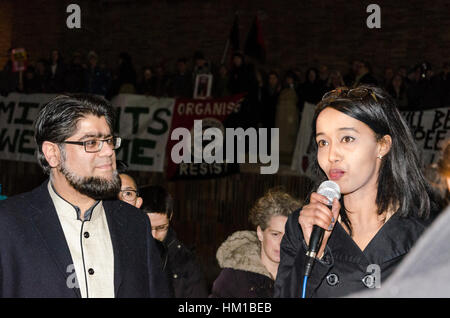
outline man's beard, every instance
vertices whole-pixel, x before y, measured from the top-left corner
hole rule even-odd
[[[121,187],[121,181],[117,170],[113,170],[111,181],[105,178],[92,176],[90,177],[82,177],[77,175],[68,169],[65,164],[65,160],[63,159],[59,168],[59,171],[63,174],[70,185],[76,190],[80,193],[89,197],[93,199],[98,200],[117,198],[119,192]]]

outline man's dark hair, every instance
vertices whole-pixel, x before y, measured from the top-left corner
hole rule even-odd
[[[35,140],[38,147],[37,155],[38,163],[46,174],[50,174],[50,167],[42,151],[42,146],[45,140],[53,143],[60,144],[76,133],[78,121],[88,115],[93,115],[99,117],[105,117],[112,134],[114,125],[114,112],[110,103],[102,97],[85,94],[72,94],[70,95],[61,95],[56,97],[42,106],[34,125],[35,129]]]
[[[153,185],[155,186],[147,186],[140,189],[140,195],[143,199],[143,203],[141,207],[146,213],[157,213],[166,214],[169,219],[170,219],[173,213],[173,198],[167,190],[160,186]]]

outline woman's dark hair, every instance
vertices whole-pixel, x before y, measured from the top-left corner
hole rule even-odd
[[[45,140],[53,143],[60,144],[76,133],[78,121],[88,115],[94,115],[98,117],[105,117],[112,134],[114,125],[114,112],[110,103],[102,97],[85,94],[72,94],[70,95],[61,95],[56,97],[43,105],[34,124],[35,130],[35,140],[38,147],[37,154],[38,162],[46,174],[50,174],[50,167],[42,151],[42,146]]]
[[[147,213],[159,213],[166,214],[169,219],[170,219],[173,213],[173,198],[167,190],[160,186],[155,185],[151,186],[142,187],[139,192],[143,200],[143,203],[141,207],[142,210]]]
[[[379,215],[395,207],[395,213],[402,217],[415,216],[425,219],[430,215],[430,188],[423,175],[419,158],[419,153],[412,135],[404,119],[398,110],[392,97],[383,89],[370,85],[362,85],[355,88],[360,93],[365,90],[368,94],[355,94],[359,97],[349,97],[346,89],[342,90],[344,94],[333,95],[324,99],[318,103],[313,119],[312,135],[315,139],[316,131],[316,122],[319,115],[325,108],[330,107],[366,124],[374,131],[377,141],[381,140],[386,134],[392,137],[391,149],[382,159],[378,177],[378,188],[376,200]],[[326,179],[325,173],[320,169],[317,159],[317,145],[314,140],[313,145],[316,156],[314,164],[316,172],[321,176],[319,183]],[[343,204],[340,214],[345,225],[351,230],[350,222]]]

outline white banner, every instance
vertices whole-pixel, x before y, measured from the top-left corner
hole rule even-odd
[[[114,97],[112,103],[115,107],[117,116],[116,126],[114,130],[116,135],[123,138],[122,146],[117,152],[117,159],[123,160],[129,164],[131,170],[152,171],[162,172],[164,168],[165,150],[170,128],[175,99],[169,98],[158,98],[139,95],[124,94]],[[51,94],[22,94],[12,93],[5,97],[0,97],[0,159],[31,162],[37,162],[35,151],[37,147],[34,140],[34,129],[33,124],[37,116],[40,106],[57,95]]]
[[[440,158],[443,142],[445,139],[450,138],[450,107],[445,107],[422,111],[401,112],[410,127],[418,147],[423,164],[427,166],[435,162]],[[306,102],[303,111],[292,162],[291,169],[314,179],[317,176],[310,170],[315,159],[312,150],[312,145],[313,139],[311,135],[312,131],[312,121],[315,109],[315,105]]]
[[[41,105],[58,95],[48,94],[25,94],[11,93],[6,97],[0,96],[0,159],[31,162],[38,162],[35,153],[37,147],[34,138],[34,121],[37,117]]]
[[[115,129],[116,134],[122,138],[122,145],[117,152],[117,159],[122,160],[128,164],[130,170],[145,171],[155,171],[162,172],[164,169],[166,146],[171,126],[173,110],[175,102],[174,98],[158,98],[150,96],[127,94],[122,94],[112,98],[112,104],[117,108],[116,119],[119,124]]]

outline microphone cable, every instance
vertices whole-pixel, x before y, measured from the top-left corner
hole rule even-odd
[[[306,298],[306,292],[307,282],[308,276],[305,275],[303,281],[302,297],[302,298]]]

